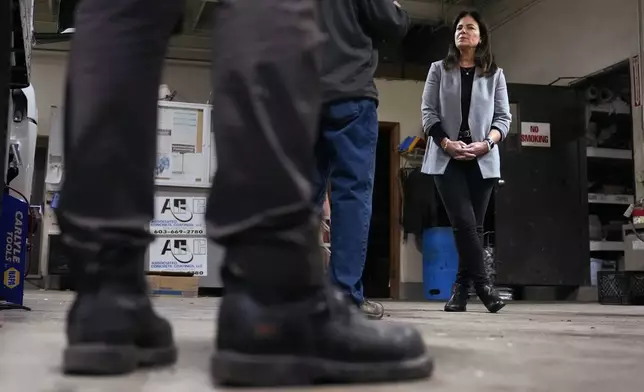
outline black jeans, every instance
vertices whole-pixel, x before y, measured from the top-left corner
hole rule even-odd
[[[318,243],[319,215],[313,202],[311,182],[315,167],[314,146],[317,139],[320,102],[318,50],[323,38],[317,26],[316,2],[312,0],[259,1],[255,0],[224,0],[214,8],[212,95],[212,124],[216,140],[218,168],[209,200],[207,216],[209,237],[227,247],[225,266],[253,286],[276,290],[306,289],[323,284],[324,272]],[[146,228],[153,216],[154,172],[156,153],[157,97],[166,49],[174,26],[184,10],[185,2],[180,0],[83,0],[76,14],[76,32],[69,61],[65,117],[65,179],[57,212],[65,243],[97,252],[125,243],[144,249],[152,239]]]
[[[469,285],[470,280],[476,284],[488,284],[489,280],[485,272],[483,244],[483,225],[487,209],[496,179],[483,179],[477,160],[459,161],[452,159],[443,175],[434,176],[436,185],[453,228],[456,244],[460,259],[456,283]]]

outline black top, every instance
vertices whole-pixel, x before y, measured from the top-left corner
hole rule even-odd
[[[471,103],[471,99],[474,77],[476,71],[474,67],[466,68],[461,67],[461,109],[462,119],[460,129],[462,135],[459,135],[459,140],[461,140],[468,144],[472,142],[471,136],[464,135],[462,131],[469,131],[469,125],[468,121]],[[440,143],[443,138],[449,138],[442,126],[441,122],[438,122],[431,127],[427,136],[431,136],[436,144],[440,147]]]
[[[383,42],[394,43],[404,38],[410,25],[409,15],[391,0],[326,0],[319,2],[322,29],[325,35],[322,51],[321,83],[323,104],[340,100],[370,98],[378,100],[378,93],[373,79],[378,63],[378,48]],[[303,25],[302,29],[309,28]]]
[[[474,79],[475,69],[474,67],[469,68],[465,68],[461,67],[461,102],[462,120],[460,130],[462,131],[470,129],[468,122],[471,102],[471,98]]]

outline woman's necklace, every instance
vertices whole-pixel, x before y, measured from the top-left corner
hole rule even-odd
[[[472,71],[474,70],[475,66],[471,67],[461,67],[467,76],[469,76]]]

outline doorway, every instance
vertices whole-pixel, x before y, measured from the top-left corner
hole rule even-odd
[[[379,137],[376,152],[376,161],[372,208],[372,214],[365,266],[363,274],[363,281],[365,296],[369,298],[390,298],[397,299],[399,295],[400,259],[400,191],[398,184],[398,174],[400,166],[398,147],[400,139],[400,129],[398,123],[380,122],[379,127]]]

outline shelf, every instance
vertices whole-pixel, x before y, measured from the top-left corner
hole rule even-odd
[[[588,203],[606,204],[627,205],[634,203],[634,196],[630,195],[603,194],[593,193],[588,193]]]
[[[422,162],[424,158],[425,153],[425,149],[423,148],[416,148],[409,152],[405,152],[401,153],[401,157],[407,160],[408,161],[418,161]]]
[[[590,241],[590,252],[597,251],[625,251],[625,246],[623,242],[613,241]]]
[[[630,106],[622,101],[613,101],[613,102],[601,104],[593,105],[590,106],[590,111],[607,113],[611,113],[629,115],[631,114]]]
[[[587,147],[587,157],[592,158],[622,159],[627,160],[632,160],[632,150],[614,149],[601,148],[593,147]]]

